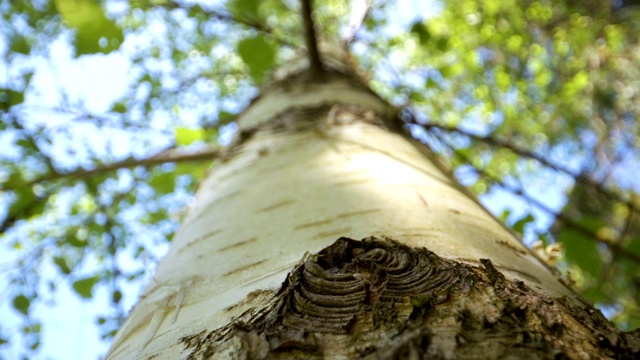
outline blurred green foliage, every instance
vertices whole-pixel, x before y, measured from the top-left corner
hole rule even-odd
[[[64,23],[65,22],[71,27],[75,29],[75,55],[80,56],[86,54],[92,54],[101,52],[108,53],[119,48],[119,46],[123,39],[123,30],[112,20],[106,17],[105,12],[98,0],[55,0],[56,8]]]
[[[212,150],[229,139],[234,119],[273,70],[304,44],[298,1],[272,0],[260,1],[238,0],[200,4],[165,0],[143,1],[94,0],[18,1],[0,0],[2,73],[0,80],[0,251],[9,254],[9,263],[0,264],[7,287],[0,291],[6,303],[23,319],[22,334],[27,355],[40,348],[42,325],[31,310],[52,298],[62,285],[89,302],[99,290],[107,291],[114,311],[96,318],[106,338],[114,334],[134,296],[122,290],[130,284],[140,285],[171,239],[197,185],[214,158]],[[462,182],[481,195],[500,188],[529,204],[524,216],[506,216],[506,221],[530,243],[539,238],[545,247],[561,243],[565,252],[559,263],[585,295],[606,311],[622,329],[640,327],[639,293],[640,225],[638,218],[640,81],[640,13],[630,1],[524,0],[455,0],[427,2],[414,1],[409,9],[400,9],[395,1],[372,1],[358,30],[347,41],[359,70],[377,92],[397,106],[409,132],[442,155]],[[316,0],[314,17],[323,38],[340,39],[358,18],[350,1]],[[106,106],[91,105],[90,97],[105,98],[101,91],[114,85],[96,80],[105,69],[95,65],[102,59],[126,63],[124,90],[104,99]],[[90,68],[89,79],[62,76],[65,65]],[[566,195],[566,206],[550,205],[544,197],[549,188]],[[81,81],[91,82],[91,95],[73,88]],[[0,326],[0,345],[14,342]],[[198,153],[212,153],[210,159],[186,156]],[[542,214],[551,220],[541,227]]]

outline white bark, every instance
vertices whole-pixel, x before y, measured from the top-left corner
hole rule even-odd
[[[458,190],[451,180],[420,151],[405,139],[361,118],[372,117],[373,111],[384,117],[391,111],[389,106],[350,81],[337,80],[321,85],[312,85],[296,82],[263,94],[240,118],[241,129],[255,129],[293,106],[300,107],[335,104],[322,118],[304,120],[318,123],[304,131],[288,129],[262,129],[235,148],[227,161],[216,164],[197,192],[197,201],[174,239],[171,249],[158,268],[154,279],[117,335],[107,359],[146,358],[155,355],[160,359],[179,359],[183,347],[179,338],[222,326],[260,301],[260,290],[277,288],[304,254],[317,252],[342,236],[359,239],[371,236],[387,236],[413,247],[425,247],[443,257],[474,264],[480,259],[487,258],[509,278],[517,279],[552,296],[575,298],[575,294],[566,288],[516,239],[472,199]]]

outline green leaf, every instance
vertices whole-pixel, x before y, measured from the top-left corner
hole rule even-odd
[[[430,77],[426,80],[425,86],[428,89],[439,89],[440,87],[438,83]]]
[[[20,35],[16,35],[10,38],[10,46],[9,51],[15,53],[23,54],[27,55],[30,53],[31,47],[31,46],[25,37]]]
[[[190,128],[179,127],[175,129],[175,137],[176,145],[181,146],[185,146],[197,141],[205,140],[207,136],[206,130],[201,128],[194,129]]]
[[[34,144],[34,142],[24,138],[22,138],[17,140],[15,144],[20,147],[23,148],[22,150],[28,153],[32,153],[33,151],[37,150]]]
[[[61,257],[54,257],[53,260],[59,269],[63,274],[67,274],[71,273],[71,269],[68,265],[65,259]]]
[[[83,248],[87,246],[89,242],[78,239],[75,235],[70,235],[65,238],[64,242],[68,244],[73,247],[79,248]]]
[[[19,189],[24,188],[27,182],[24,178],[20,172],[14,172],[9,175],[9,177],[4,181],[3,185],[2,183],[4,189]]]
[[[640,256],[640,238],[633,238],[626,247],[626,250],[633,254],[637,255],[635,256]]]
[[[107,18],[98,0],[55,0],[56,7],[61,16],[68,24],[76,29],[76,56],[87,54],[102,53],[108,53],[114,50],[118,49],[124,38],[122,30],[111,20]]]
[[[20,91],[16,91],[9,89],[4,88],[0,88],[0,107],[3,111],[7,111],[11,107],[20,104],[24,101],[24,93]]]
[[[224,111],[220,111],[218,115],[218,125],[224,125],[228,124],[236,119],[237,115]]]
[[[449,48],[449,39],[446,37],[442,37],[437,40],[436,45],[437,49],[443,52],[446,52]]]
[[[591,301],[597,303],[606,301],[606,296],[603,291],[602,287],[598,286],[599,287],[592,287],[583,291],[582,295]]]
[[[122,102],[117,102],[112,106],[111,111],[122,114],[124,113],[128,110],[126,105]]]
[[[35,195],[30,186],[23,186],[25,187],[18,188],[13,191],[16,198],[10,206],[9,209],[9,218],[20,218],[24,219],[39,215],[44,211],[46,202]]]
[[[511,212],[509,209],[504,209],[506,210],[503,210],[499,217],[499,219],[506,223],[509,216],[510,216]]]
[[[140,221],[144,224],[154,224],[159,222],[168,218],[169,216],[166,210],[160,210],[156,211],[149,211],[144,214]]]
[[[112,302],[115,304],[121,303],[120,302],[122,298],[122,292],[119,290],[114,290],[112,293]]]
[[[524,230],[526,225],[529,223],[534,222],[535,220],[534,216],[530,214],[529,214],[515,222],[513,226],[512,227],[515,231],[521,234],[524,234]]]
[[[216,143],[218,139],[219,135],[218,129],[217,127],[213,127],[205,130],[206,134],[206,138],[205,141],[211,143]]]
[[[179,163],[176,165],[175,174],[178,175],[191,175],[194,179],[196,184],[203,177],[207,170],[210,166],[210,163],[206,162],[199,163],[197,162],[185,162],[183,163]]]
[[[228,3],[229,10],[235,15],[238,15],[253,19],[257,17],[260,4],[260,1],[252,0],[230,0]]]
[[[17,310],[24,315],[28,315],[29,311],[30,303],[30,301],[25,295],[21,294],[16,296],[15,296],[12,302],[13,307]]]
[[[563,228],[558,235],[558,240],[562,242],[565,248],[565,259],[570,262],[578,266],[584,271],[596,279],[599,279],[602,273],[603,261],[596,241],[582,232],[571,228]],[[594,233],[601,227],[605,225],[600,218],[584,217],[579,222],[582,226]]]
[[[152,187],[156,192],[158,194],[166,194],[171,192],[174,190],[175,184],[176,173],[172,171],[168,172],[161,172],[154,172],[151,178],[148,182],[148,185]]]
[[[265,73],[272,68],[275,63],[277,49],[275,45],[272,41],[267,41],[266,37],[262,35],[259,35],[255,37],[244,39],[238,43],[238,52],[243,61],[247,64],[251,75],[257,83],[261,83],[265,77]]]
[[[91,277],[78,280],[73,282],[72,286],[75,291],[82,297],[86,299],[89,299],[93,296],[92,291],[94,286],[99,280],[99,276],[95,276]]]
[[[422,45],[426,44],[431,39],[431,35],[427,27],[423,22],[419,21],[415,23],[414,23],[411,28],[410,32],[416,35],[417,35],[419,40]]]

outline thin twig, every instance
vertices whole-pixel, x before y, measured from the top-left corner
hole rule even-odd
[[[549,168],[573,177],[575,181],[591,187],[611,200],[616,201],[626,206],[635,212],[640,212],[640,206],[629,200],[624,199],[619,195],[605,188],[603,184],[597,182],[582,174],[577,174],[570,170],[552,162],[528,150],[520,148],[511,143],[495,137],[491,135],[485,136],[477,135],[460,129],[456,127],[452,127],[433,123],[425,124],[419,123],[412,119],[406,123],[420,126],[428,130],[434,128],[449,132],[455,132],[475,140],[507,149],[518,155],[532,159]]]
[[[33,180],[22,186],[28,187],[45,182],[67,179],[86,179],[92,176],[123,168],[132,168],[138,166],[142,166],[149,167],[174,162],[185,162],[211,160],[221,157],[221,150],[217,149],[209,149],[189,154],[164,154],[167,152],[161,152],[155,156],[143,159],[130,159],[97,167],[90,170],[81,170],[65,173],[51,173]],[[0,222],[0,235],[6,232],[15,222],[19,217],[8,216]],[[40,198],[33,198],[27,206],[27,209],[46,200],[52,195],[49,189],[47,194]],[[12,190],[12,188],[2,188],[0,191],[7,191]]]
[[[99,174],[123,168],[132,168],[138,166],[153,166],[173,162],[185,162],[209,160],[219,158],[221,153],[219,149],[208,149],[199,152],[187,154],[174,154],[162,155],[162,153],[148,158],[140,159],[129,159],[122,161],[97,167],[89,170],[78,170],[73,172],[49,174],[31,181],[27,184],[28,186],[42,182],[58,180],[63,178],[76,179],[84,179]]]
[[[254,19],[250,19],[245,17],[241,18],[232,15],[221,11],[210,9],[205,9],[200,6],[200,10],[211,18],[221,21],[237,24],[248,27],[267,34],[271,36],[280,43],[296,48],[299,46],[295,43],[276,34],[272,28]],[[168,9],[190,9],[189,7],[177,2],[174,2],[169,4],[165,4],[157,6]]]
[[[592,232],[566,215],[555,211],[533,197],[528,195],[520,188],[515,188],[505,183],[497,177],[493,176],[485,169],[479,169],[471,165],[473,169],[478,175],[490,180],[504,189],[514,194],[523,198],[530,203],[554,217],[562,222],[570,228],[580,233],[608,246],[613,251],[622,255],[639,264],[640,264],[640,256],[632,253],[623,248],[620,244],[611,242],[611,241]],[[437,134],[433,133],[434,136],[464,162],[470,165],[471,161],[467,156],[456,149],[445,139]]]
[[[41,156],[47,168],[50,172],[55,173],[56,170],[52,162],[50,157],[49,157],[43,152],[35,139],[35,137],[28,133],[21,123],[16,119],[13,121],[13,125],[17,128],[15,129],[21,130],[24,134],[25,139],[28,143],[32,147],[37,150],[37,154]]]
[[[203,12],[211,17],[221,21],[224,21],[241,25],[252,28],[260,32],[262,32],[271,36],[277,41],[281,43],[295,48],[297,45],[293,42],[286,39],[276,34],[273,29],[264,24],[252,19],[234,17],[234,16],[211,10],[207,10],[203,9]]]

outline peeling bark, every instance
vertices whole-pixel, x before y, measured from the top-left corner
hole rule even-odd
[[[360,241],[341,238],[315,255],[309,256],[291,271],[279,290],[251,294],[245,301],[268,304],[247,312],[222,328],[182,338],[189,359],[227,358],[252,359],[495,359],[633,359],[640,355],[640,332],[624,333],[617,329],[596,310],[591,307],[574,305],[564,297],[553,298],[516,280],[509,280],[487,259],[480,259],[482,266],[473,266],[442,258],[424,248],[411,248],[390,239],[370,237]]]

